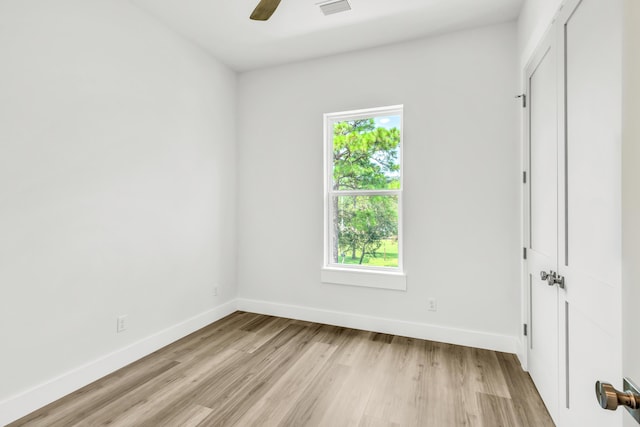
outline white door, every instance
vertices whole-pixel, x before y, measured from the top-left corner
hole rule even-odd
[[[527,236],[528,244],[526,286],[529,304],[528,339],[528,369],[551,416],[555,421],[557,416],[558,386],[558,288],[541,279],[541,272],[557,271],[558,248],[557,244],[558,228],[558,164],[557,75],[556,52],[554,40],[551,33],[544,41],[527,68],[528,110],[528,146],[526,159],[528,164],[528,205],[529,219]]]
[[[564,114],[561,151],[560,198],[559,273],[565,277],[564,308],[560,310],[561,336],[561,421],[563,426],[621,426],[621,414],[602,410],[595,399],[594,384],[600,378],[612,378],[616,386],[621,386],[621,135],[622,16],[620,0],[574,0],[568,2],[559,15],[558,24],[561,56]]]
[[[529,168],[530,232],[528,269],[531,333],[529,337],[528,361],[530,373],[554,421],[561,427],[582,427],[621,426],[621,412],[602,411],[596,400],[593,386],[598,379],[611,378],[615,386],[621,387],[621,79],[622,72],[621,0],[568,0],[560,12],[542,50],[556,60],[553,71],[548,71],[549,89],[537,87],[536,77],[542,76],[540,65],[533,67],[529,83],[530,109]],[[556,271],[564,280],[564,288],[558,284],[551,286],[540,280],[539,273]],[[554,240],[548,238],[552,228],[546,215],[552,215],[556,225]],[[546,99],[554,93],[556,104]],[[546,129],[555,125],[556,134]],[[537,233],[544,233],[543,241]]]

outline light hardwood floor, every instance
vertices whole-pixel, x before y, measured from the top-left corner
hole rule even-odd
[[[554,426],[528,374],[523,372],[514,355],[466,347],[241,312],[237,312],[154,353],[15,422],[9,426],[327,426],[431,426],[435,427],[476,426],[488,427],[509,426]]]

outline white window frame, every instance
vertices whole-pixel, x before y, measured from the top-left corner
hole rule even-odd
[[[403,105],[388,106],[324,114],[324,263],[321,273],[321,281],[327,283],[378,288],[397,290],[406,290],[406,275],[404,271],[403,256],[403,190],[404,186],[403,151],[404,134],[403,129]],[[396,190],[333,190],[333,131],[335,123],[345,121],[390,116],[400,116],[400,139],[399,150],[400,172],[400,188]],[[332,226],[333,210],[331,201],[334,196],[357,196],[360,195],[368,196],[383,195],[396,195],[398,202],[398,267],[365,266],[350,264],[338,264],[332,262]]]

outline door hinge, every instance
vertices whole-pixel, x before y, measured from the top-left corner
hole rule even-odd
[[[527,324],[523,324],[523,335],[526,336],[528,335],[528,326]]]
[[[527,173],[528,172],[524,171],[522,173],[522,180],[523,184],[526,184],[527,182]]]
[[[523,259],[526,260],[527,258],[527,248],[525,247],[523,247]]]
[[[526,94],[520,94],[522,95],[518,95],[514,98],[521,98],[522,100],[522,107],[525,108],[526,108],[527,105],[526,100]]]

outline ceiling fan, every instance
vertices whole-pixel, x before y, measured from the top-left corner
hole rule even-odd
[[[256,7],[252,13],[249,19],[264,21],[268,20],[277,8],[281,0],[260,0],[260,3]]]

